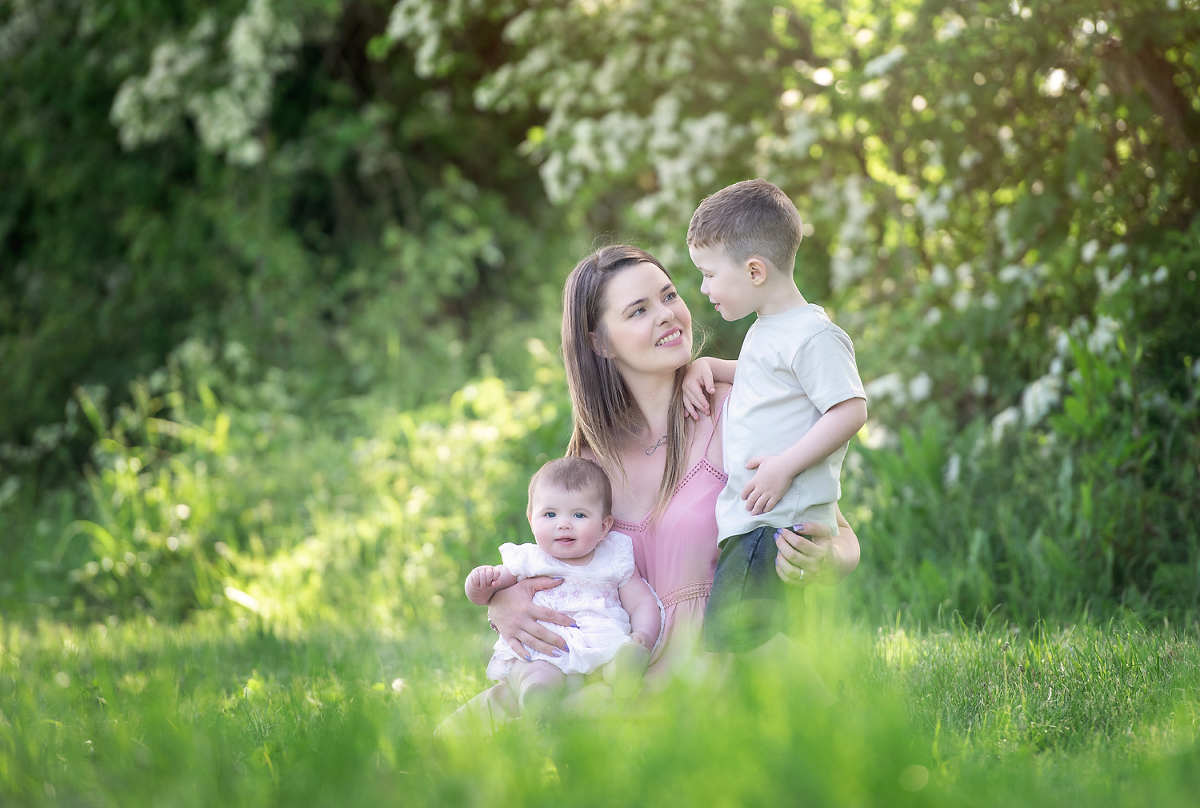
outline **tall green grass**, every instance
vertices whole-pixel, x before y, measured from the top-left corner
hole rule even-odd
[[[44,623],[31,630],[6,622],[0,632],[0,802],[16,805],[375,805],[379,804],[618,805],[1041,805],[1066,804],[1157,805],[1188,800],[1200,780],[1197,720],[1200,716],[1200,654],[1194,633],[1092,625],[1022,632],[1005,625],[871,630],[832,609],[817,619],[803,652],[842,697],[831,709],[816,708],[786,669],[735,669],[718,678],[692,676],[625,715],[506,725],[494,736],[438,741],[432,731],[442,717],[481,687],[485,652],[475,629],[453,624],[407,638],[335,624],[289,635],[210,623],[168,628],[141,621],[73,627]]]

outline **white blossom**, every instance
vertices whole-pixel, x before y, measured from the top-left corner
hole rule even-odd
[[[991,421],[992,431],[992,439],[993,443],[999,443],[1008,427],[1015,426],[1020,420],[1021,415],[1019,409],[1013,405],[998,413]]]
[[[865,385],[864,389],[867,394],[869,400],[878,400],[889,399],[897,405],[902,405],[907,402],[907,393],[902,375],[898,372],[893,372],[880,377]]]
[[[1056,68],[1049,73],[1041,86],[1041,93],[1049,97],[1057,97],[1061,96],[1067,84],[1067,76],[1066,71],[1060,68]]]
[[[961,152],[958,159],[959,167],[964,171],[968,171],[980,162],[983,158],[980,151],[972,146],[968,145]]]
[[[903,45],[897,45],[886,53],[867,62],[863,69],[863,75],[868,78],[874,78],[886,74],[908,54]]]
[[[1087,340],[1088,350],[1095,355],[1103,355],[1115,342],[1120,329],[1120,323],[1106,315],[1101,315],[1098,319]]]
[[[935,35],[938,41],[944,41],[950,39],[955,38],[968,28],[968,24],[962,16],[953,13],[949,13],[945,22]]]
[[[919,402],[924,400],[929,397],[932,389],[932,381],[930,377],[926,372],[922,371],[909,382],[908,389],[908,393],[912,401]]]
[[[1040,422],[1059,402],[1061,389],[1061,376],[1050,373],[1034,381],[1023,391],[1021,405],[1023,412],[1025,424],[1031,426]]]
[[[961,458],[958,453],[954,453],[949,458],[943,471],[943,477],[945,488],[951,488],[958,484],[960,478],[961,466]]]
[[[1127,265],[1122,271],[1110,279],[1107,267],[1097,267],[1095,271],[1096,280],[1102,294],[1107,295],[1111,295],[1118,291],[1131,276],[1132,268]]]
[[[941,185],[935,194],[931,188],[924,189],[913,203],[926,226],[935,228],[950,218],[949,204],[953,196],[953,189],[948,185]]]
[[[880,78],[863,84],[859,89],[859,95],[863,100],[870,101],[878,100],[889,85],[886,78]]]
[[[127,78],[119,88],[110,111],[110,120],[118,127],[121,144],[126,150],[160,141],[168,135],[184,111],[192,116],[203,146],[213,153],[224,153],[231,163],[250,166],[262,160],[265,150],[255,131],[269,111],[275,76],[292,64],[292,52],[300,43],[300,32],[292,22],[276,18],[268,0],[252,0],[235,20],[225,41],[225,62],[213,65],[209,42],[217,29],[212,15],[204,15],[182,42],[167,38],[154,49],[148,74]],[[205,73],[223,78],[216,88],[206,85]]]
[[[1023,277],[1024,272],[1020,266],[1013,264],[1009,264],[1002,268],[999,272],[997,276],[1000,281],[1004,283],[1010,283]]]
[[[1081,249],[1080,255],[1081,259],[1084,263],[1091,263],[1095,258],[1099,250],[1100,245],[1098,240],[1092,239],[1085,243]]]
[[[940,287],[946,287],[952,282],[952,278],[948,269],[944,264],[938,263],[932,269],[931,276],[931,280],[934,285]]]
[[[870,270],[871,262],[868,253],[869,246],[864,241],[867,220],[875,208],[865,197],[863,191],[866,180],[857,175],[851,175],[844,180],[841,186],[841,200],[843,207],[843,216],[836,239],[837,246],[831,257],[830,268],[832,285],[839,290],[847,288]]]

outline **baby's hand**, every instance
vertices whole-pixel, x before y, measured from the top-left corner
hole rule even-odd
[[[469,575],[466,582],[466,594],[471,601],[479,605],[483,605],[487,603],[500,580],[503,570],[499,567],[485,565],[475,568]]]
[[[795,475],[786,462],[779,455],[761,455],[753,458],[746,463],[746,469],[757,469],[756,473],[746,485],[741,494],[741,498],[746,501],[746,508],[756,515],[771,511],[787,491]]]
[[[706,357],[702,357],[695,360],[689,367],[682,384],[682,393],[686,417],[698,419],[700,411],[710,416],[709,395],[715,392],[713,371]]]
[[[614,695],[617,699],[626,700],[633,698],[641,689],[650,658],[650,648],[645,638],[638,632],[631,634],[631,641],[620,648],[614,660],[614,665],[612,686]]]

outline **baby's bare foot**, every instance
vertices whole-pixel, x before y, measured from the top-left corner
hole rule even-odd
[[[612,688],[615,697],[622,700],[632,699],[641,689],[650,656],[650,651],[638,643],[631,641],[622,646],[618,651],[614,661]]]

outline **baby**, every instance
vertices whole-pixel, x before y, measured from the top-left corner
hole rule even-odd
[[[556,704],[566,684],[568,674],[590,674],[601,667],[617,698],[630,698],[638,691],[653,647],[661,631],[661,615],[656,596],[635,569],[631,537],[610,530],[613,523],[611,483],[601,468],[590,460],[569,457],[548,462],[531,478],[527,514],[536,544],[504,544],[500,548],[502,566],[480,566],[471,572],[464,587],[471,602],[486,605],[494,592],[529,577],[546,576],[564,579],[560,586],[535,593],[534,602],[574,618],[572,627],[544,624],[567,640],[568,652],[555,649],[552,656],[534,650],[520,658],[503,638],[497,640],[487,671],[488,678],[508,682],[522,712],[542,713]]]

